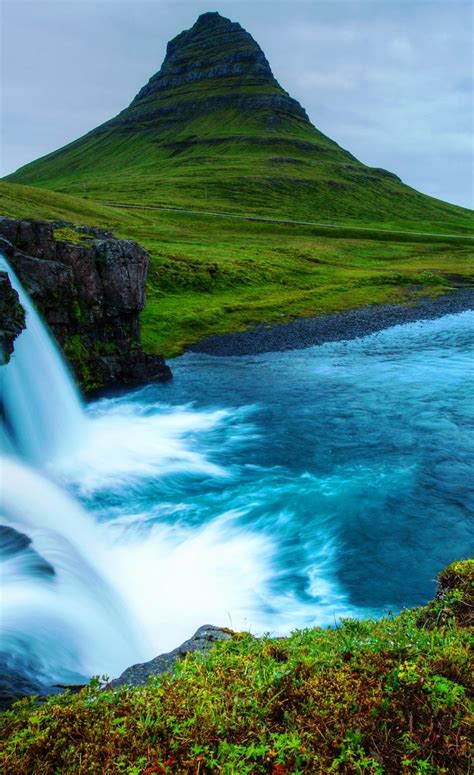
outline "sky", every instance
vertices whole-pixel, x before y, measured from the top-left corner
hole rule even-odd
[[[160,67],[168,40],[192,25],[200,13],[216,10],[245,27],[262,47],[280,84],[305,107],[313,124],[368,165],[386,168],[420,191],[466,207],[474,207],[473,168],[473,4],[467,0],[203,0],[0,0],[1,26],[1,145],[0,174],[5,175],[26,163],[64,145],[117,114]]]

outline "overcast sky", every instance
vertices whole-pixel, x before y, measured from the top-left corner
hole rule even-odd
[[[313,124],[365,163],[394,171],[408,184],[435,197],[473,207],[473,4],[466,0],[208,0],[1,0],[2,32],[2,144],[1,171],[2,175],[75,139],[123,109],[162,63],[167,41],[192,24],[200,13],[216,10],[245,27],[261,45],[280,84],[305,107]]]

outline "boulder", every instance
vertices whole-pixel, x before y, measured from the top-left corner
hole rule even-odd
[[[109,685],[113,688],[118,688],[123,685],[138,686],[146,684],[151,676],[171,672],[177,662],[185,658],[188,654],[197,652],[205,653],[214,647],[217,641],[226,640],[231,640],[234,634],[231,630],[210,625],[205,625],[200,627],[192,637],[172,651],[158,656],[147,662],[135,665],[126,669],[119,678],[113,680]]]

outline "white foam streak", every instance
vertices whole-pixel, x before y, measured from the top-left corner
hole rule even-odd
[[[171,413],[160,413],[156,406],[142,406],[135,404],[112,405],[108,411],[99,407],[88,417],[83,442],[74,454],[55,462],[54,471],[76,485],[82,494],[90,494],[107,488],[118,489],[134,485],[140,480],[146,478],[158,478],[175,473],[224,477],[229,475],[225,469],[209,461],[198,449],[193,439],[196,434],[211,431],[217,427],[228,414],[222,411],[206,412],[179,411]]]
[[[102,531],[75,501],[44,477],[17,461],[4,456],[0,461],[3,478],[0,509],[2,523],[31,539],[30,552],[54,571],[53,575],[37,568],[33,560],[24,561],[24,554],[3,563],[2,608],[2,640],[25,640],[47,673],[53,676],[72,665],[84,675],[100,672],[118,671],[134,657],[140,648],[133,616],[128,612],[114,589],[104,579],[101,569],[107,550],[107,538]],[[68,665],[60,663],[57,650],[69,653]]]
[[[193,530],[163,525],[154,525],[145,537],[133,531],[121,531],[111,551],[111,565],[115,570],[116,582],[124,598],[140,620],[153,648],[150,657],[174,647],[204,623],[209,622],[239,628],[259,626],[257,602],[264,597],[271,570],[261,561],[272,556],[272,540],[238,527],[236,514],[229,512],[218,517],[209,524]]]

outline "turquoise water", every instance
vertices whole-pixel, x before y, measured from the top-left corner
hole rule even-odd
[[[3,537],[5,556],[4,661],[8,669],[41,679],[44,684],[101,674],[118,675],[124,668],[175,647],[205,622],[283,635],[296,627],[334,625],[342,617],[375,615],[426,602],[434,593],[436,575],[445,564],[473,553],[474,475],[474,312],[396,327],[361,339],[282,353],[224,358],[192,353],[173,361],[174,381],[102,398],[87,406],[68,434],[63,452],[46,455],[41,465],[7,454]]]
[[[303,624],[332,623],[338,615],[368,615],[422,603],[433,595],[436,574],[446,563],[472,553],[474,497],[473,461],[474,375],[474,313],[468,312],[436,320],[399,326],[362,339],[288,352],[246,357],[224,358],[192,353],[173,361],[174,381],[96,403],[90,409],[92,416],[141,412],[145,418],[169,416],[170,426],[182,417],[181,443],[202,462],[183,462],[179,452],[158,465],[159,471],[134,473],[130,464],[121,479],[87,493],[87,481],[82,483],[82,499],[89,509],[98,509],[101,520],[131,518],[128,500],[132,492],[135,525],[155,521],[184,529],[187,536],[226,515],[229,536],[253,537],[260,542],[251,563],[256,579],[255,600],[245,588],[245,605],[251,625],[276,631]],[[201,559],[212,565],[219,552],[219,540]],[[199,421],[186,429],[186,412]],[[245,574],[246,557],[239,561]],[[221,567],[214,583],[220,584]]]

